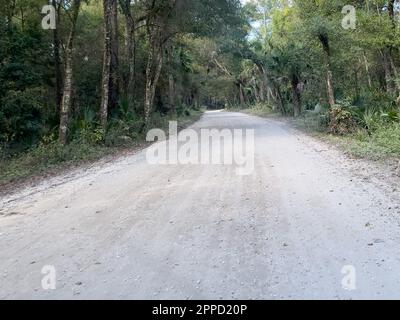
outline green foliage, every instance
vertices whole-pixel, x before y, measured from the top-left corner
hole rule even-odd
[[[32,143],[36,139],[39,137],[42,131],[42,107],[38,98],[38,95],[40,98],[40,91],[36,89],[29,89],[25,91],[9,91],[1,98],[0,119],[0,131],[1,133],[0,140],[7,143],[12,143],[16,141],[24,141]]]
[[[363,146],[368,143],[391,155],[398,150],[399,105],[395,103],[400,93],[399,79],[400,57],[400,24],[392,20],[384,9],[387,1],[307,0],[254,0],[242,5],[240,0],[190,0],[178,1],[173,9],[169,0],[131,2],[132,17],[137,21],[135,36],[134,88],[128,93],[126,74],[130,67],[125,46],[125,22],[121,9],[118,28],[119,92],[118,105],[109,110],[109,121],[106,130],[100,127],[101,82],[104,44],[102,1],[84,1],[77,25],[73,64],[73,96],[68,129],[70,145],[63,147],[56,142],[60,115],[56,105],[56,82],[53,31],[42,30],[40,10],[44,3],[38,0],[1,1],[0,16],[0,159],[4,172],[30,172],[27,166],[38,168],[94,158],[115,147],[129,147],[142,140],[148,127],[166,127],[169,119],[179,118],[188,121],[199,114],[203,104],[212,108],[242,108],[253,106],[249,111],[260,115],[273,114],[278,111],[286,115],[294,114],[294,106],[299,102],[302,115],[299,120],[309,129],[349,136]],[[152,43],[146,26],[154,25],[146,22],[161,22],[164,28],[157,31],[162,38],[164,58],[160,78],[155,89],[155,100],[150,123],[144,124],[144,105],[147,64]],[[59,11],[58,35],[61,46],[61,69],[65,60],[65,49],[71,23],[67,6]],[[357,30],[344,30],[341,25],[343,6],[351,4],[357,7]],[[337,106],[328,109],[327,74],[332,74],[333,90]],[[8,171],[4,167],[6,161],[14,162],[19,169]]]
[[[389,110],[385,112],[382,112],[381,114],[381,118],[383,122],[388,123],[395,123],[399,122],[400,119],[399,112],[398,110]]]
[[[38,0],[15,0],[12,5],[7,1],[1,1],[0,24],[0,140],[2,156],[26,150],[35,145],[48,133],[57,134],[59,121],[59,111],[56,106],[56,82],[53,31],[41,29],[41,9],[44,3]],[[156,90],[156,103],[154,107],[154,123],[160,122],[158,118],[160,114],[164,117],[171,112],[173,107],[169,103],[168,81],[171,74],[174,82],[176,108],[179,116],[190,116],[192,110],[198,109],[207,99],[224,100],[217,90],[207,90],[200,92],[200,86],[211,88],[213,80],[218,79],[208,75],[209,59],[203,55],[201,47],[211,42],[216,50],[215,39],[223,38],[227,41],[233,37],[237,40],[245,37],[246,33],[241,27],[246,24],[241,12],[240,2],[236,0],[206,1],[179,1],[174,9],[168,14],[170,1],[155,1],[153,8],[149,1],[132,2],[131,9],[134,19],[138,20],[158,18],[165,19],[165,47],[171,47],[173,52],[171,61],[165,56],[161,77]],[[148,35],[145,28],[136,28],[135,47],[134,99],[129,102],[124,94],[125,71],[129,66],[126,60],[124,29],[125,22],[121,11],[119,22],[119,87],[119,107],[110,111],[110,122],[106,133],[99,130],[99,116],[103,54],[103,10],[101,1],[94,1],[84,1],[77,23],[73,65],[73,98],[68,131],[69,139],[73,141],[81,140],[90,145],[96,145],[106,142],[110,147],[114,142],[119,145],[122,137],[136,140],[142,133],[143,128],[144,88],[149,46]],[[65,48],[71,25],[68,6],[59,8],[57,30],[60,43],[61,70],[65,59]],[[231,94],[232,83],[225,92]]]
[[[362,113],[361,123],[368,132],[371,132],[378,128],[379,122],[379,118],[378,114],[374,108],[367,108],[369,109],[365,110],[363,114]]]
[[[76,134],[74,139],[68,145],[63,146],[58,142],[57,137],[54,133],[44,136],[38,145],[33,146],[24,152],[12,155],[2,152],[2,146],[0,143],[0,186],[15,181],[19,179],[62,168],[68,168],[74,165],[86,163],[94,161],[106,155],[111,155],[118,151],[127,148],[131,148],[145,143],[145,133],[139,133],[138,127],[131,127],[132,124],[139,125],[133,119],[128,123],[117,119],[111,120],[110,127],[105,135],[93,122],[89,121],[80,128],[86,133]],[[178,122],[179,127],[184,127],[197,120],[204,110],[192,110],[190,116],[187,115],[176,118]],[[168,130],[168,117],[160,115],[152,117],[151,127]]]
[[[45,92],[48,87],[48,83],[46,79],[49,75],[46,66],[50,66],[49,62],[48,49],[44,41],[43,36],[38,30],[37,26],[29,24],[23,29],[14,24],[7,24],[3,16],[0,15],[0,39],[1,43],[0,48],[0,94],[0,143],[9,147],[21,143],[20,147],[25,147],[38,141],[40,137],[45,131],[45,121],[52,117],[47,115],[48,111],[55,107],[48,103]]]
[[[298,93],[301,104],[303,115],[295,121],[298,125],[311,131],[330,132],[346,143],[349,148],[369,157],[374,151],[377,157],[388,155],[399,155],[398,143],[400,139],[398,128],[400,107],[398,98],[400,91],[398,71],[400,62],[399,47],[399,39],[400,25],[399,20],[392,20],[387,10],[387,2],[382,0],[363,2],[358,1],[328,0],[315,1],[305,0],[296,0],[291,3],[281,0],[255,0],[247,5],[246,12],[251,18],[258,22],[250,40],[249,51],[244,55],[256,65],[264,67],[268,79],[266,86],[274,92],[274,104],[284,115],[293,114],[294,92]],[[357,20],[355,30],[345,30],[342,26],[342,8],[346,5],[356,6]],[[336,105],[330,108],[328,101],[327,78],[328,70],[332,75],[334,94]],[[296,92],[294,79],[300,81],[301,89]],[[248,73],[247,80],[252,76]],[[258,82],[262,79],[260,74]]]
[[[12,182],[23,177],[27,177],[36,174],[55,168],[65,167],[74,164],[94,160],[106,154],[107,150],[99,146],[95,146],[88,144],[81,140],[75,140],[66,146],[61,146],[54,136],[44,137],[43,141],[36,146],[22,153],[6,159],[0,159],[0,185]]]
[[[357,157],[366,158],[373,160],[381,160],[390,157],[397,158],[400,153],[400,126],[397,122],[392,124],[378,127],[375,131],[369,134],[364,130],[359,130],[352,135],[340,138],[340,140],[333,140],[341,147],[348,152]]]
[[[385,126],[380,128],[373,133],[371,140],[377,146],[385,149],[385,153],[392,155],[400,155],[400,124],[396,123],[394,124]]]

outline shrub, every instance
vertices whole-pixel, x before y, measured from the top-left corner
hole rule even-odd
[[[399,122],[400,118],[400,115],[398,110],[393,109],[386,111],[387,112],[382,111],[381,116],[382,121],[383,121],[386,123],[394,123]]]
[[[191,115],[191,107],[188,106],[184,104],[183,104],[176,106],[176,112],[178,117],[187,116],[187,117]]]
[[[369,133],[373,132],[379,125],[380,121],[378,112],[373,107],[371,108],[365,109],[364,112],[360,113],[358,117],[358,121],[359,125],[363,128]]]
[[[335,105],[329,112],[329,117],[330,119],[329,124],[329,128],[331,133],[339,135],[343,135],[355,132],[357,125],[354,115],[349,108],[341,105]]]
[[[132,142],[132,136],[131,138],[132,131],[129,123],[123,120],[117,119],[113,119],[110,123],[109,127],[106,134],[104,138],[104,142],[107,147],[119,147],[124,146]]]

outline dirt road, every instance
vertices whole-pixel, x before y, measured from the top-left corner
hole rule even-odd
[[[400,298],[400,259],[399,192],[373,176],[372,171],[323,143],[293,130],[285,123],[237,113],[213,112],[205,114],[192,128],[255,128],[255,166],[252,175],[238,176],[233,165],[181,165],[159,166],[147,164],[145,151],[108,163],[102,163],[88,170],[81,170],[45,181],[39,185],[2,198],[0,210],[0,298],[79,299],[234,299]],[[44,276],[41,272],[44,266],[53,266],[56,273],[56,290],[43,290],[41,282]],[[343,287],[343,278],[350,286]]]

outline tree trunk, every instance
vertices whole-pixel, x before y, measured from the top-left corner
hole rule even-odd
[[[324,53],[325,53],[326,67],[326,71],[327,93],[330,107],[333,108],[335,104],[334,90],[333,83],[333,74],[331,68],[331,54],[330,50],[329,39],[327,35],[325,34],[319,34],[319,39],[323,47]]]
[[[240,82],[238,86],[239,87],[239,91],[240,105],[241,107],[245,106],[245,101],[243,89],[242,83]]]
[[[282,95],[282,93],[279,84],[276,84],[275,86],[276,94],[279,105],[280,110],[282,115],[284,115],[286,114],[285,110],[284,101]]]
[[[395,12],[395,8],[394,3],[395,5],[395,0],[389,0],[388,5],[388,11],[390,19],[392,23],[393,33],[394,35],[396,32],[396,25]],[[394,62],[393,57],[393,53],[394,47],[392,46],[389,47],[388,56],[389,60],[394,74],[397,79],[397,68]]]
[[[159,31],[149,31],[149,39],[151,46],[148,56],[148,60],[146,70],[146,78],[145,101],[145,123],[148,124],[149,123],[153,106],[156,88],[161,72],[163,61],[163,48],[161,40],[159,38]]]
[[[148,58],[146,70],[146,76],[145,97],[145,111],[144,109],[145,117],[145,122],[147,125],[150,119],[152,108],[151,98],[152,86],[153,79],[152,78],[152,68],[154,52],[154,47],[153,47],[149,49]]]
[[[270,104],[269,87],[268,82],[267,73],[264,67],[265,66],[259,65],[261,64],[256,64],[258,68],[261,78],[260,88],[259,93],[261,102],[265,102],[266,98],[265,95],[267,95],[268,104]]]
[[[112,44],[111,15],[112,11],[111,8],[112,4],[112,0],[103,0],[104,18],[104,46],[103,59],[102,82],[102,92],[101,105],[100,112],[101,124],[104,130],[106,129],[107,125],[108,113],[110,102],[110,85],[112,81],[111,78],[111,73],[112,55],[111,50]]]
[[[100,113],[102,129],[106,131],[109,111],[117,107],[118,101],[118,28],[117,5],[117,0],[103,0],[104,18],[104,50],[103,59],[102,82],[102,95]]]
[[[360,95],[359,78],[358,74],[358,70],[356,67],[354,70],[354,86],[355,96],[357,100],[359,99]]]
[[[292,73],[291,85],[292,89],[293,109],[293,114],[296,118],[300,116],[301,110],[301,98],[298,86],[299,84],[299,79],[297,75],[293,74]]]
[[[117,0],[111,0],[111,68],[110,75],[111,73],[110,94],[110,100],[109,111],[115,109],[118,105],[119,81],[118,71],[119,67],[119,50],[118,27],[118,5]]]
[[[397,71],[393,58],[393,46],[388,46],[384,53],[385,53],[385,74],[388,67],[390,74],[391,87],[390,92],[391,90],[393,94],[396,94],[396,88],[400,90],[400,85],[398,84],[396,80],[398,80]],[[388,3],[388,12],[390,19],[392,23],[393,32],[395,35],[396,31],[395,10],[394,3],[395,5],[395,0],[389,0]]]
[[[168,93],[169,99],[169,105],[170,113],[173,115],[177,114],[176,113],[175,100],[175,83],[174,78],[172,73],[173,67],[173,52],[172,45],[170,45],[168,49],[168,73],[169,91],[169,95]]]
[[[56,17],[56,27],[53,31],[53,47],[54,61],[55,69],[56,91],[56,109],[57,115],[61,109],[61,106],[63,94],[63,85],[61,65],[60,48],[59,31],[60,19],[60,15],[59,13],[60,9],[60,5],[57,5],[57,0],[52,0],[52,4],[55,9],[57,14]]]
[[[391,64],[395,79],[395,85],[397,89],[398,93],[398,96],[396,100],[396,103],[398,107],[398,108],[400,112],[400,80],[398,72],[393,60],[391,56],[390,63],[391,61]]]
[[[170,15],[177,3],[177,0],[166,1],[167,6],[160,12],[152,12],[155,1],[151,1],[151,5],[148,9],[149,14],[146,22],[149,45],[149,50],[146,71],[145,95],[144,108],[145,124],[148,125],[149,123],[153,107],[156,89],[162,69],[164,57],[164,45],[172,35],[168,35],[168,26]]]
[[[80,8],[81,0],[75,0],[72,4],[72,23],[66,49],[65,62],[65,79],[63,89],[63,93],[61,105],[60,118],[59,139],[60,143],[64,145],[67,143],[68,125],[68,118],[72,103],[73,79],[73,57],[74,43],[76,28],[76,24]]]
[[[265,100],[265,87],[263,81],[261,81],[260,85],[259,94],[260,100],[261,102],[265,102],[266,98]]]
[[[330,69],[330,64],[331,63],[327,64],[327,87],[329,103],[331,108],[333,108],[335,105],[336,104],[334,95],[333,82],[333,77],[332,72]]]
[[[395,79],[395,84],[397,88],[399,95],[396,100],[399,109],[400,111],[400,80],[398,75],[397,68],[393,60],[393,57],[390,51],[389,53],[389,57],[391,66],[394,73]],[[393,27],[393,31],[395,34],[396,30],[395,12],[394,8],[395,0],[389,0],[388,6],[388,10],[390,18],[392,22]]]
[[[394,96],[395,92],[395,84],[392,77],[390,63],[387,48],[385,49],[380,50],[381,58],[382,56],[382,63],[384,70],[385,75],[386,89],[387,93],[391,96]]]
[[[163,50],[160,46],[157,58],[157,64],[155,73],[154,80],[152,87],[151,96],[151,104],[153,107],[155,95],[156,89],[161,73],[163,62]]]
[[[369,63],[365,52],[364,50],[363,55],[364,61],[366,73],[368,84],[368,85],[371,90],[372,86],[372,82],[369,69]]]
[[[125,23],[125,67],[123,73],[124,91],[124,95],[128,102],[131,104],[135,101],[135,90],[136,56],[136,45],[135,22],[131,10],[131,0],[120,0],[122,11],[124,15]]]
[[[170,112],[173,116],[174,115],[176,114],[175,99],[175,82],[172,73],[170,73],[168,77],[169,85],[169,106]]]
[[[398,71],[393,59],[392,55],[390,53],[389,57],[391,69],[392,69],[394,77],[394,83],[398,91],[400,92],[400,87],[399,76]]]
[[[260,103],[261,101],[257,86],[257,82],[255,76],[253,76],[252,81],[253,90],[254,96],[256,103]]]
[[[394,28],[395,28],[396,25],[395,18],[394,6],[395,0],[389,0],[388,3],[388,12]]]

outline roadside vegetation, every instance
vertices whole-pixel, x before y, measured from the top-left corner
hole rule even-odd
[[[250,53],[248,55],[253,64],[243,61],[241,72],[238,76],[244,84],[243,102],[230,107],[263,116],[275,116],[279,115],[287,117],[297,126],[330,141],[335,143],[354,156],[372,159],[400,159],[400,77],[398,69],[400,65],[400,2],[395,0],[349,1],[334,0],[324,1],[296,0],[291,4],[287,1],[260,0],[248,2],[246,7],[255,27],[249,40]]]
[[[400,161],[400,124],[397,118],[397,112],[390,115],[383,111],[375,112],[366,119],[364,118],[365,114],[361,113],[356,107],[349,108],[349,113],[347,112],[341,116],[339,121],[333,121],[334,118],[328,109],[317,112],[305,112],[296,118],[282,114],[271,106],[259,104],[244,109],[236,108],[231,109],[258,116],[263,117],[282,119],[288,120],[293,126],[312,135],[335,145],[354,157],[372,160],[389,160]],[[393,119],[389,118],[394,115]]]
[[[331,116],[328,112],[317,115],[306,115],[297,119],[293,119],[293,122],[298,128],[307,130],[309,133],[314,134],[321,138],[333,143],[353,156],[373,160],[382,160],[387,159],[400,160],[400,124],[397,118],[397,113],[395,112],[391,115],[384,111],[377,111],[370,115],[361,112],[354,106],[337,122],[332,123]],[[344,123],[342,119],[347,119]]]
[[[104,137],[103,133],[92,128],[85,128],[73,139],[66,145],[61,145],[54,135],[46,136],[37,144],[26,150],[9,156],[4,156],[0,161],[0,187],[22,179],[44,174],[45,175],[57,173],[61,170],[93,162],[100,159],[105,156],[116,155],[120,154],[126,151],[134,151],[146,146],[150,143],[146,141],[145,133],[140,133],[134,130],[135,126],[140,126],[140,122],[131,123],[116,119],[116,123],[112,125]],[[204,111],[202,108],[196,109],[192,108],[175,117],[165,116],[153,116],[151,125],[155,128],[159,128],[168,132],[168,124],[170,120],[178,122],[178,129],[184,128],[198,120]]]
[[[183,127],[198,118],[206,105],[210,107],[220,106],[223,101],[222,96],[232,94],[231,87],[235,88],[211,61],[217,58],[222,51],[220,42],[244,42],[248,26],[239,0],[198,1],[178,0],[120,0],[73,0],[49,1],[55,9],[55,29],[44,29],[41,23],[51,25],[51,12],[47,9],[41,14],[43,6],[50,3],[42,0],[0,0],[0,122],[0,187],[33,175],[44,175],[51,171],[99,159],[103,156],[117,154],[122,150],[140,147],[145,144],[146,133],[152,128],[168,128],[168,120],[176,120]]]
[[[216,108],[250,109],[258,115],[277,114],[296,119],[297,124],[313,132],[326,133],[335,141],[342,142],[354,155],[375,159],[400,156],[400,18],[400,3],[396,0],[351,1],[347,0],[201,0],[72,0],[50,1],[55,9],[56,29],[43,29],[42,19],[49,16],[42,13],[43,0],[0,0],[0,185],[62,165],[92,160],[121,149],[142,144],[148,128],[163,127],[169,119],[187,119],[197,115],[203,107]]]

